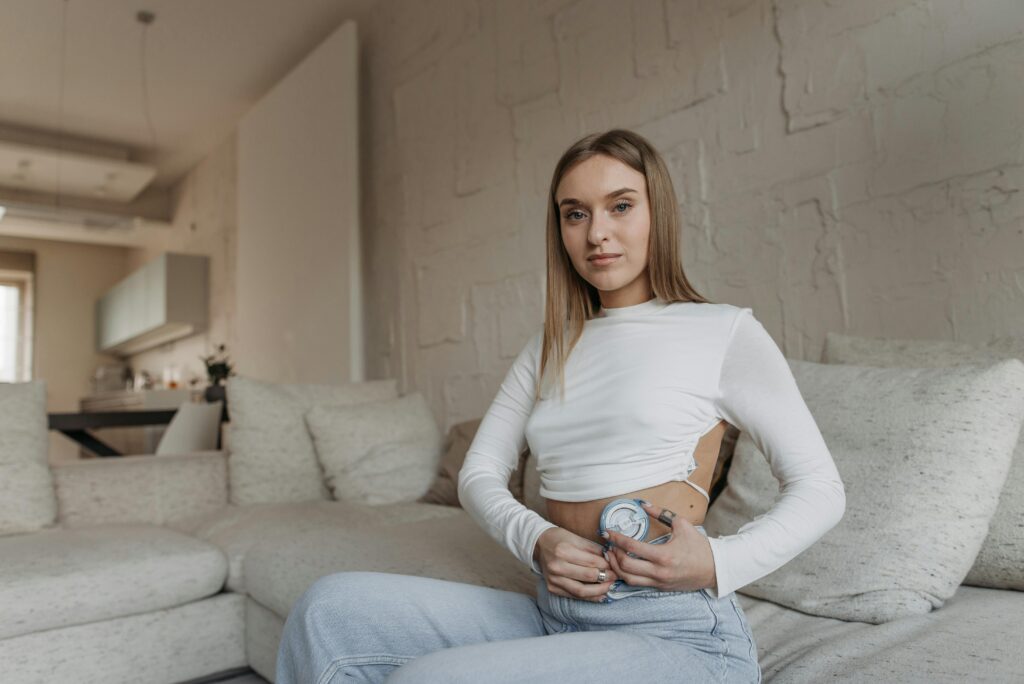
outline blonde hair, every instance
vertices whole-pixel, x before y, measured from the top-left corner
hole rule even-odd
[[[684,273],[680,251],[678,207],[670,174],[661,156],[643,136],[625,129],[614,129],[583,137],[566,150],[556,164],[551,181],[547,214],[547,277],[545,311],[539,375],[542,380],[549,363],[553,363],[560,380],[561,395],[564,399],[564,372],[566,360],[582,334],[585,322],[596,315],[601,306],[598,290],[579,275],[572,263],[561,238],[560,215],[555,196],[556,190],[564,175],[575,165],[596,155],[606,155],[622,162],[645,176],[650,213],[650,234],[648,246],[648,271],[654,295],[669,302],[710,302],[695,290]],[[534,400],[540,399],[542,382],[537,381]]]

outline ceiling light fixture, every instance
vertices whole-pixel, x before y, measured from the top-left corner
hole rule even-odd
[[[37,147],[0,140],[0,168],[5,170],[0,186],[11,187],[22,194],[35,193],[40,200],[3,198],[0,217],[5,218],[0,235],[34,237],[73,241],[146,244],[147,235],[155,235],[171,225],[165,220],[154,220],[130,215],[130,209],[83,209],[82,199],[98,200],[109,205],[133,203],[156,175],[155,167],[129,160],[133,156],[126,149],[122,157],[100,156],[67,150],[66,93],[70,38],[70,0],[62,0],[61,5],[61,23],[59,29],[59,54],[54,143],[47,147]],[[147,62],[148,30],[157,17],[154,12],[143,10],[134,15],[140,27],[140,75],[142,113],[148,142],[136,147],[150,156],[156,153],[156,134],[151,112]]]
[[[140,59],[141,85],[143,101],[143,111],[149,136],[150,152],[155,154],[156,142],[156,136],[151,114],[147,72],[147,40],[148,28],[155,21],[156,15],[152,11],[140,10],[136,15],[136,20],[142,25],[140,49]]]
[[[61,176],[64,146],[64,115],[67,41],[67,17],[69,0],[65,0],[62,4],[60,57],[58,90],[57,155],[55,177],[55,206],[59,212],[61,206],[61,193],[62,189]]]

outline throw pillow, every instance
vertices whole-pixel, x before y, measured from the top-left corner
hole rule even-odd
[[[330,495],[325,485],[304,417],[305,412],[314,406],[325,405],[348,406],[397,397],[397,380],[393,378],[337,385],[286,383],[275,383],[242,376],[231,376],[227,382],[226,389],[231,416],[228,432],[231,449],[228,461],[230,498],[233,504],[275,503],[330,499]]]
[[[372,504],[384,504],[414,501],[425,494],[437,472],[444,440],[424,396],[419,391],[398,398],[345,407],[317,406],[308,411],[305,417],[326,482],[336,500]]]
[[[857,337],[828,332],[822,361],[834,364],[849,364],[888,367],[943,367],[990,362],[1010,358],[1024,359],[1024,338],[999,338],[986,343],[969,343],[935,340],[916,340]],[[964,583],[970,585],[1024,591],[1024,472],[1024,431],[1017,442],[1008,475],[985,540]]]
[[[0,535],[4,535],[36,531],[55,522],[57,513],[57,502],[48,461],[48,425],[45,380],[36,380],[22,383],[0,383]]]
[[[877,624],[938,608],[952,595],[968,572],[983,541],[1007,473],[1014,444],[1024,416],[1024,363],[1018,360],[938,369],[843,366],[789,360],[796,382],[829,447],[847,492],[844,519],[806,550],[774,572],[742,588],[740,592],[815,615]],[[738,439],[726,489],[711,508],[704,525],[710,534],[729,535],[770,508],[779,489],[765,458],[745,432]]]
[[[428,491],[420,500],[422,502],[461,507],[457,492],[458,474],[483,418],[477,418],[456,424],[451,427],[445,440],[443,455],[437,475]],[[517,467],[510,477],[509,488],[512,495],[519,501],[523,501],[523,475],[525,462],[529,451],[528,446],[520,453]]]

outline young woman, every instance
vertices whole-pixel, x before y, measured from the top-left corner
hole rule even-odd
[[[707,302],[686,280],[679,255],[677,203],[664,160],[644,138],[632,132],[618,129],[582,138],[564,153],[555,168],[548,205],[546,322],[519,353],[479,427],[459,476],[459,500],[476,522],[537,575],[537,596],[416,576],[368,572],[339,573],[319,579],[296,604],[286,622],[277,664],[277,683],[361,681],[415,682],[760,682],[756,643],[734,591],[790,561],[836,524],[845,510],[845,491],[830,454],[781,351],[749,308]],[[708,492],[726,422],[746,431],[767,459],[781,491],[772,508],[726,537],[709,538],[702,525],[709,501]],[[526,442],[536,457],[548,514],[546,519],[513,499],[507,483]],[[650,529],[636,536],[609,529],[608,516],[636,504],[624,519]]]

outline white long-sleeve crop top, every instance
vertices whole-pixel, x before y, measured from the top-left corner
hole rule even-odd
[[[640,304],[600,310],[598,316],[585,322],[584,331],[566,361],[564,401],[559,395],[557,380],[546,384],[540,400],[532,398],[538,377],[542,330],[535,333],[515,359],[478,428],[459,474],[458,492],[461,505],[485,531],[538,574],[542,572],[532,556],[539,535],[555,525],[513,498],[507,484],[526,443],[536,458],[543,497],[563,501],[586,501],[623,494],[674,480],[684,481],[695,468],[693,453],[700,438],[722,418],[749,435],[765,457],[781,489],[771,508],[726,537],[708,537],[715,563],[717,597],[724,596],[777,569],[815,542],[839,521],[845,511],[845,490],[828,448],[798,388],[785,356],[750,309],[727,304],[665,301],[657,297]]]

